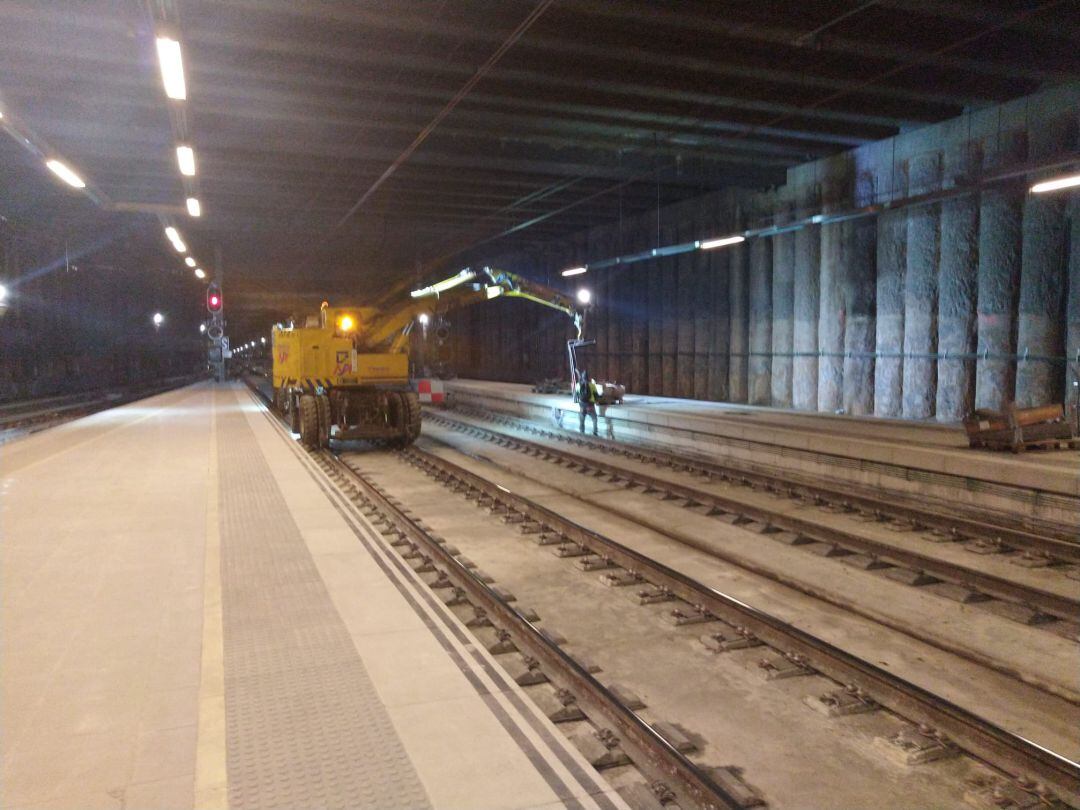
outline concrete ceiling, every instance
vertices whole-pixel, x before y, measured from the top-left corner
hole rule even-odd
[[[182,206],[185,193],[172,151],[179,132],[196,147],[202,219],[175,218],[195,254],[208,263],[219,246],[233,290],[265,303],[281,292],[321,295],[408,280],[465,259],[478,241],[498,251],[533,244],[727,185],[766,186],[779,182],[789,166],[1080,76],[1080,7],[1074,2],[847,0],[793,3],[783,0],[682,0],[678,4],[631,0],[561,0],[550,5],[383,184],[371,192],[377,180],[537,7],[536,0],[372,0],[337,2],[278,0],[9,0],[0,4],[0,103],[6,115],[80,170],[108,200],[144,208]],[[0,215],[24,228],[58,226],[94,234],[104,220],[9,142],[0,151]],[[162,91],[153,41],[162,23],[176,31],[184,49],[189,101],[170,105]],[[156,217],[132,212],[151,230],[162,227]]]

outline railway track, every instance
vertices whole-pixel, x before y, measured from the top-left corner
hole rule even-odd
[[[467,603],[474,612],[473,626],[495,629],[498,651],[525,654],[526,682],[552,681],[558,684],[567,716],[587,718],[598,728],[597,739],[607,761],[618,762],[623,753],[644,774],[652,779],[650,791],[667,803],[679,799],[679,807],[718,808],[742,808],[759,804],[752,791],[732,772],[711,773],[684,755],[678,743],[664,735],[664,726],[647,724],[621,697],[598,680],[586,665],[564,651],[537,623],[539,618],[515,605],[513,596],[493,585],[442,539],[413,517],[399,502],[358,470],[326,451],[313,454],[324,471],[345,486],[348,495],[419,573],[431,573],[430,584],[446,594],[445,603],[456,607]]]
[[[474,418],[522,431],[538,437],[610,456],[626,458],[669,469],[785,495],[837,511],[866,514],[877,519],[933,530],[946,537],[958,540],[982,541],[997,552],[1016,550],[1033,558],[1080,566],[1080,543],[1074,526],[1040,521],[1035,525],[1026,525],[997,515],[991,520],[984,514],[975,516],[956,509],[944,510],[893,492],[887,502],[877,494],[850,487],[840,490],[786,473],[725,459],[723,463],[712,462],[646,446],[607,439],[578,437],[574,432],[543,427],[532,421],[470,406],[454,406],[453,410]],[[425,410],[425,417],[435,419],[453,411],[430,409]]]
[[[1007,778],[980,787],[987,806],[1080,806],[1080,767],[1077,763],[780,619],[693,579],[447,460],[413,446],[397,455],[437,482],[496,515],[522,533],[578,562],[579,569],[601,571],[615,583],[632,586],[643,601],[660,600],[689,622],[708,621],[723,629],[708,636],[723,649],[758,646],[775,651],[779,667],[820,675],[835,684],[834,692],[822,698],[840,715],[880,706],[908,724],[895,742],[912,761],[935,758],[935,751],[961,750]],[[326,452],[317,455],[329,474],[346,479],[352,495],[417,565],[413,569],[430,571],[429,584],[475,605],[477,617],[499,616],[499,638],[509,640],[531,660],[560,673],[555,679],[574,687],[566,692],[589,706],[605,727],[618,730],[609,740],[623,741],[648,772],[678,786],[678,792],[698,806],[745,807],[760,801],[731,771],[723,771],[720,780],[684,756],[669,758],[675,746],[608,691],[595,678],[536,625],[536,615],[512,605],[513,596],[489,584],[472,562],[460,559],[446,539],[435,534],[368,476]]]
[[[836,691],[826,698],[839,708],[838,713],[861,710],[864,705],[881,706],[912,724],[896,742],[914,757],[934,758],[935,751],[955,746],[1010,777],[1047,801],[1066,799],[1080,805],[1080,765],[999,726],[872,663],[855,656],[784,621],[649,558],[611,538],[576,523],[535,502],[447,460],[414,447],[401,452],[401,457],[435,480],[537,539],[538,544],[550,545],[558,555],[578,559],[583,570],[595,570],[637,589],[642,599],[670,602],[672,611],[691,623],[702,620],[719,621],[724,630],[714,634],[717,644],[733,649],[749,644],[762,644],[776,651],[778,667],[818,673],[836,683]]]
[[[541,682],[558,684],[557,697],[562,701],[565,718],[590,722],[595,729],[585,736],[599,751],[598,769],[608,763],[630,764],[649,781],[635,785],[642,806],[669,806],[710,810],[736,810],[763,804],[756,792],[733,770],[722,767],[711,769],[688,759],[677,740],[667,739],[664,726],[648,724],[625,699],[596,679],[593,667],[570,656],[538,623],[539,617],[515,604],[514,596],[495,586],[441,537],[433,533],[393,496],[330,451],[306,449],[316,462],[418,573],[428,574],[428,585],[445,595],[443,602],[453,608],[468,607],[474,614],[467,627],[493,630],[497,641],[492,653],[521,653],[524,670],[516,679],[521,685],[535,685]],[[250,391],[275,415],[267,395],[248,379]]]
[[[860,514],[873,523],[888,523],[899,538],[911,535],[904,547],[755,502],[733,492],[726,494],[652,475],[590,455],[557,448],[433,411],[428,414],[429,421],[563,467],[640,493],[654,496],[791,545],[920,587],[945,583],[949,597],[972,603],[1019,622],[1048,629],[1075,639],[1079,632],[1080,600],[1060,592],[1034,586],[918,551],[918,542],[927,542],[926,532],[936,532],[934,539],[958,543],[969,542],[979,552],[986,540],[956,533],[953,526],[934,523],[934,517],[904,518],[902,523],[890,515],[886,503],[865,504]],[[788,498],[807,503],[806,493],[754,480],[726,471],[721,473],[683,466],[669,458],[663,466],[696,476],[706,485],[717,481],[762,490],[778,499],[777,506]],[[1020,557],[1021,561],[1037,563],[1047,576],[1062,577],[1063,561],[1052,558]],[[829,502],[811,501],[808,505],[829,509]],[[1002,553],[997,545],[989,551]]]

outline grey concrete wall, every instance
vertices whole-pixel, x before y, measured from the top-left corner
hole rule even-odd
[[[821,225],[819,288],[818,347],[818,411],[835,412],[842,408],[844,331],[847,317],[843,292],[843,282],[845,270],[845,237],[850,238],[850,224],[841,222]],[[852,168],[850,156],[845,155],[831,165],[822,183],[822,203],[825,214],[841,211],[846,207],[851,196]]]
[[[920,419],[958,420],[973,408],[1060,401],[1080,368],[1064,361],[1080,352],[1080,281],[1076,192],[1037,197],[1028,193],[1027,166],[1060,162],[1076,151],[1080,84],[1058,88],[790,169],[785,186],[768,191],[725,189],[626,220],[620,229],[599,227],[541,249],[482,260],[563,285],[557,271],[573,264],[750,230],[746,243],[713,251],[696,251],[593,271],[582,279],[596,290],[598,305],[588,328],[598,345],[591,356],[592,371],[625,381],[632,392]],[[540,370],[557,370],[564,351],[566,320],[542,310],[525,316],[499,304],[459,317],[476,339],[459,352],[461,373],[529,381]],[[795,232],[776,233],[791,217],[803,223]],[[803,222],[821,213],[824,223]]]
[[[711,318],[712,332],[710,339],[709,372],[709,399],[721,401],[729,400],[730,334],[731,336],[729,291],[730,287],[730,251],[713,251],[704,254],[705,262],[705,270],[713,279]],[[712,228],[711,233],[722,232],[719,226]]]
[[[771,239],[754,239],[750,241],[749,278],[749,345],[750,351],[748,400],[750,404],[769,405],[771,400],[772,322],[772,249],[773,243]]]
[[[1050,359],[1064,354],[1067,244],[1068,232],[1066,215],[1069,196],[1057,193],[1044,195],[1030,194],[1025,200],[1022,233],[1021,269],[1017,348],[1016,403],[1022,407],[1042,405],[1061,400],[1064,394],[1060,363]],[[1071,117],[1052,120],[1029,134],[1029,158],[1045,159],[1075,146],[1075,121]]]
[[[792,403],[795,408],[814,411],[817,407],[818,363],[819,282],[821,234],[819,225],[811,225],[794,232],[794,256],[793,303],[794,325],[793,340]],[[801,191],[797,216],[804,219],[814,214],[820,205],[816,184],[807,183]]]
[[[748,277],[748,254],[745,244],[739,244],[729,250],[729,319],[730,333],[729,342],[730,350],[729,373],[729,401],[747,403],[748,393],[749,312]]]
[[[1065,394],[1068,402],[1080,405],[1080,193],[1072,193],[1071,197],[1069,227],[1070,231],[1069,274],[1066,313],[1066,355],[1068,359],[1065,372]]]
[[[908,213],[907,224],[905,288],[904,298],[905,316],[902,411],[903,417],[920,419],[933,416],[936,399],[936,361],[930,357],[937,350],[937,315],[939,239],[940,231],[940,205],[933,203],[913,207]],[[909,166],[909,179],[911,194],[923,194],[936,190],[940,184],[941,154],[933,150],[916,157]]]
[[[940,421],[959,421],[973,409],[975,394],[975,361],[972,355],[976,347],[976,315],[978,280],[979,199],[972,195],[944,201],[941,206],[940,264],[938,278],[938,351],[942,356],[938,361],[938,382],[935,415]],[[968,186],[978,176],[981,160],[981,149],[979,143],[963,142],[945,152],[945,187]]]
[[[904,210],[886,212],[878,218],[877,255],[876,328],[875,400],[874,413],[879,416],[896,418],[902,415],[904,327],[905,319],[904,299],[906,266],[907,216]]]
[[[1019,293],[1024,187],[1021,180],[983,191],[980,197],[977,278],[977,354],[975,407],[1000,411],[1008,401],[1012,401],[1015,391],[1015,366],[1011,359],[1016,343],[1016,317]],[[1026,130],[1012,129],[989,141],[984,163],[984,170],[993,171],[1021,162],[1026,157]]]
[[[841,282],[845,314],[843,375],[842,382],[842,407],[845,413],[856,415],[872,414],[874,410],[874,393],[875,353],[876,247],[877,226],[874,217],[865,217],[845,223],[844,241],[845,252]],[[870,205],[875,198],[873,177],[869,170],[858,170],[856,177],[856,206]]]
[[[781,407],[791,407],[793,403],[792,389],[794,334],[794,283],[795,261],[795,234],[790,232],[776,236],[773,240],[772,297],[772,352],[770,405]],[[784,204],[778,213],[777,223],[783,225],[791,221],[791,204]]]

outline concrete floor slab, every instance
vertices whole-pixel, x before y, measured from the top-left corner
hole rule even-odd
[[[769,612],[868,660],[884,664],[907,679],[991,719],[1014,732],[1074,758],[1080,755],[1073,729],[1078,715],[1073,703],[981,665],[875,623],[721,560],[691,543],[672,543],[672,536],[682,522],[685,537],[733,540],[735,529],[722,525],[706,530],[702,525],[703,517],[682,511],[660,513],[660,505],[641,500],[633,509],[617,499],[609,511],[576,497],[577,475],[557,468],[545,471],[547,493],[535,496],[536,502],[675,569],[693,573],[694,577],[750,604],[767,606]],[[916,593],[908,609],[920,608],[921,622],[960,634],[967,623],[982,628],[987,645],[995,641],[994,632],[1012,636],[1011,654],[1021,660],[1032,639],[1051,656],[1058,679],[1075,692],[1075,645],[1032,628],[1026,628],[989,614],[970,614],[971,608],[947,622],[939,605],[929,604]],[[835,565],[821,574],[830,587],[847,586],[852,593],[867,593],[866,572]],[[503,463],[521,470],[520,477],[499,471],[511,492],[523,486],[538,487],[536,479],[527,478],[530,464],[541,464],[504,449]],[[420,445],[485,477],[490,466],[424,437]],[[738,530],[738,538],[780,558],[797,551]],[[794,567],[788,560],[790,570],[800,570],[811,562],[809,554]],[[661,535],[638,522],[643,517],[665,533]],[[459,437],[455,443],[482,442]],[[834,565],[813,557],[813,564]],[[621,511],[636,512],[634,516],[621,517]],[[1042,672],[1029,666],[1033,678]],[[447,528],[433,522],[439,531]]]
[[[388,550],[363,545],[379,536],[315,473],[262,406],[236,385],[218,388],[203,384],[162,395],[7,443],[0,451],[3,609],[0,619],[1,804],[5,807],[211,807],[319,803],[335,786],[319,774],[351,775],[330,761],[350,745],[330,735],[316,745],[298,733],[302,716],[333,718],[341,706],[328,704],[343,663],[353,659],[374,682],[365,717],[387,712],[389,732],[380,732],[380,746],[399,745],[402,765],[384,777],[419,787],[394,793],[409,806],[516,808],[558,803],[568,796],[603,792],[603,782],[574,780],[554,729],[527,712],[515,685],[492,683],[488,660],[478,660],[453,634],[462,630],[451,613],[420,605],[421,586],[389,565]],[[239,729],[238,701],[252,700],[292,663],[286,658],[261,671],[235,668],[311,634],[312,620],[340,628],[336,650],[304,675],[306,686],[287,700],[270,700],[262,711],[268,724]],[[261,757],[266,745],[286,746],[313,791],[267,793],[260,777],[249,795],[227,781],[245,758]],[[226,627],[225,656],[215,651],[210,610],[240,620]],[[238,547],[238,532],[258,526],[269,544]],[[246,580],[222,579],[241,551]],[[210,551],[211,536],[222,548],[221,564],[205,567]],[[271,534],[287,522],[295,542]],[[311,587],[325,594],[321,609]],[[282,623],[289,611],[299,624]],[[350,806],[365,806],[360,792]],[[234,484],[223,481],[231,465]]]

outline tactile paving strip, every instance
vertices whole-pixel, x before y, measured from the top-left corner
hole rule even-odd
[[[227,762],[230,808],[429,808],[429,800],[320,577],[272,474],[242,413],[218,413]]]

